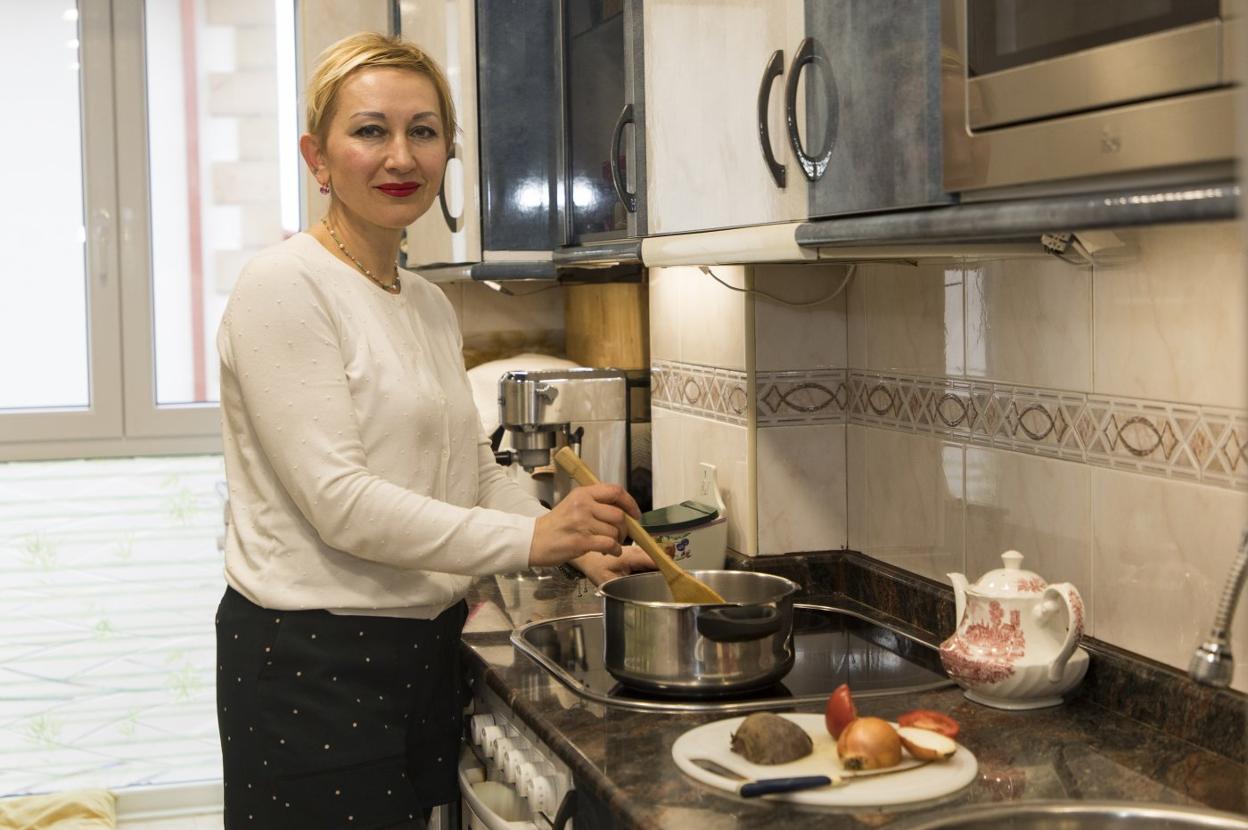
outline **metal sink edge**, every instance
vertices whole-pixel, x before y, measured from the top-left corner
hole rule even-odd
[[[640,700],[614,697],[587,688],[578,682],[560,666],[530,645],[523,636],[531,629],[559,621],[585,620],[603,617],[599,612],[550,618],[525,624],[511,632],[510,641],[516,648],[543,667],[564,686],[579,696],[610,707],[640,711],[688,713],[730,713],[789,708],[812,703],[824,703],[828,697],[826,693],[746,700]],[[933,646],[905,632],[857,612],[829,605],[795,603],[793,608],[829,612],[856,618],[931,650],[935,650]],[[917,693],[947,688],[955,685],[954,681],[947,679],[937,682],[853,692],[857,700]]]

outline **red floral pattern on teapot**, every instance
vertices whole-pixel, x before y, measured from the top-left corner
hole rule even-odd
[[[1017,610],[1010,612],[1010,622],[1004,622],[1004,611],[999,602],[989,602],[989,622],[976,621],[966,626],[961,638],[950,638],[940,648],[941,657],[947,671],[954,679],[976,684],[1001,682],[1014,674],[1014,663],[1025,654],[1026,642],[1020,621],[1020,614]],[[992,654],[993,659],[984,659],[981,654]]]

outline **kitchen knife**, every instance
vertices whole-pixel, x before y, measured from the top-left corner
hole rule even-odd
[[[736,787],[738,794],[746,798],[756,797],[764,795],[800,791],[829,785],[833,783],[830,777],[821,775],[749,780],[744,776],[710,759],[692,758],[693,762],[707,771],[725,778],[743,782]]]

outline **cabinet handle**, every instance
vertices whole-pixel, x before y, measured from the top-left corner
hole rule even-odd
[[[619,199],[625,206],[628,212],[635,213],[637,209],[637,199],[635,194],[627,191],[625,181],[619,166],[620,148],[623,130],[626,124],[635,123],[633,103],[626,103],[621,111],[614,128],[612,136],[610,152],[610,169],[614,188]]]
[[[768,114],[770,95],[774,80],[783,74],[783,50],[777,50],[772,54],[764,71],[758,94],[758,129],[764,160],[773,179],[780,188],[786,187],[787,176],[785,166],[777,161],[772,149],[768,121]]]
[[[794,57],[786,84],[785,114],[790,144],[807,180],[813,182],[821,178],[828,166],[835,141],[839,117],[839,97],[829,63],[825,57],[815,51],[814,40],[806,37],[801,43]],[[797,123],[797,90],[800,73],[806,65],[812,63],[820,65],[830,85],[823,98],[829,108],[828,127],[823,146],[816,153],[808,154],[802,146]]]
[[[452,233],[459,233],[463,226],[463,215],[456,217],[451,215],[446,198],[446,166],[444,172],[438,195],[442,215],[447,226]],[[451,147],[448,153],[447,161],[457,157],[459,150],[459,145],[456,141]]]

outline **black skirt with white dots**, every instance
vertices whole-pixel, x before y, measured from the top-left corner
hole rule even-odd
[[[432,620],[334,615],[326,611],[273,611],[255,605],[228,587],[217,613],[217,697],[225,789],[225,828],[279,829],[356,828],[367,830],[418,825],[431,807],[458,799],[457,766],[466,693],[460,663],[459,640],[468,610],[462,601]]]

